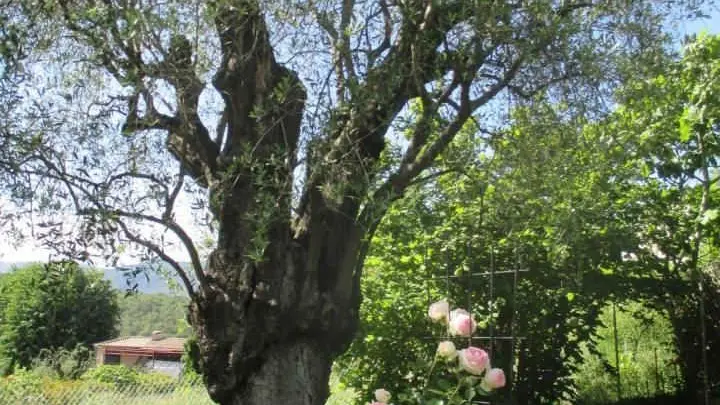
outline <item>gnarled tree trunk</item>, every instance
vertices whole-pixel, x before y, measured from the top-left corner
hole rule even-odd
[[[203,285],[191,303],[190,319],[198,338],[201,368],[212,398],[223,405],[259,405],[263,404],[318,405],[325,403],[328,392],[328,381],[332,360],[350,344],[358,321],[359,293],[356,279],[363,256],[360,240],[368,232],[355,222],[360,205],[353,199],[338,206],[328,200],[312,185],[299,214],[291,215],[292,173],[305,101],[304,88],[295,74],[275,61],[263,18],[254,1],[244,1],[245,14],[229,8],[216,16],[223,47],[223,65],[213,81],[226,103],[227,135],[223,153],[229,160],[219,164],[226,169],[210,181],[212,208],[220,225],[217,249],[211,254]]]
[[[352,338],[358,318],[358,296],[353,294],[336,300],[330,290],[322,290],[317,275],[323,273],[316,263],[312,268],[308,264],[309,253],[297,244],[278,254],[278,262],[254,265],[228,251],[218,250],[213,254],[209,269],[216,275],[208,279],[209,287],[201,298],[193,301],[190,316],[198,338],[201,368],[212,398],[223,405],[295,404],[300,405],[319,405],[325,402],[328,392],[328,381],[332,360],[347,347]]]

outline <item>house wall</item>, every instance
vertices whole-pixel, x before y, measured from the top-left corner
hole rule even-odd
[[[120,361],[122,365],[129,366],[133,366],[137,365],[147,358],[148,357],[142,357],[138,355],[126,354],[122,354],[120,357]]]
[[[145,366],[145,368],[151,371],[165,374],[174,377],[179,377],[182,373],[183,365],[179,358],[176,360],[159,360],[149,361]]]
[[[97,347],[95,353],[96,351],[96,365],[103,365],[104,363],[105,353],[105,349],[101,347]]]
[[[141,366],[149,370],[166,374],[177,377],[182,373],[182,355],[160,355],[155,358],[134,354],[121,354],[119,355],[111,355],[114,359],[109,364],[117,364],[118,357],[120,364],[131,367]],[[108,364],[106,361],[107,353],[105,347],[97,347],[95,351],[96,361],[96,365]]]

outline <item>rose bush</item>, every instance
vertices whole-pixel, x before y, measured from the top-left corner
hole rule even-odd
[[[459,351],[454,341],[448,340],[443,340],[438,344],[434,360],[431,364],[427,379],[419,397],[413,398],[398,398],[404,404],[432,404],[457,405],[470,404],[473,399],[478,396],[488,396],[494,390],[504,387],[506,383],[506,378],[503,370],[499,368],[492,368],[489,354],[481,348],[469,345]],[[450,305],[447,300],[441,300],[430,305],[427,316],[434,322],[443,324],[447,327],[446,333],[451,337],[471,338],[477,328],[477,324],[472,314],[460,307],[450,311]],[[375,390],[375,400],[368,405],[390,405],[392,394],[383,388]]]

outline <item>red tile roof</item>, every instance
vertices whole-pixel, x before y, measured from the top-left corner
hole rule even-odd
[[[184,351],[185,338],[168,337],[153,341],[152,337],[143,337],[133,336],[114,339],[94,344],[95,348],[104,348],[106,354],[112,354],[127,353],[152,355],[157,354],[182,354]]]

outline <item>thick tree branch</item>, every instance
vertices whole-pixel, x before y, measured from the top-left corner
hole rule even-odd
[[[167,195],[165,203],[165,210],[163,214],[163,219],[167,219],[172,217],[172,210],[173,212],[175,202],[184,184],[185,171],[182,165],[179,170],[178,176],[178,180],[175,186],[172,191]],[[166,192],[167,194],[167,187]]]
[[[360,206],[375,175],[374,165],[385,146],[385,135],[397,115],[407,104],[409,100],[419,95],[427,83],[443,77],[456,66],[456,61],[446,53],[436,51],[443,42],[447,31],[465,18],[465,14],[456,12],[458,7],[462,8],[462,2],[452,2],[441,5],[424,5],[425,13],[420,15],[415,11],[408,11],[395,43],[389,50],[382,63],[370,69],[362,86],[352,94],[353,99],[348,102],[350,110],[337,111],[338,126],[332,128],[330,149],[324,158],[325,164],[316,165],[306,182],[304,193],[300,200],[298,219],[295,224],[295,233],[300,243],[312,245],[316,243],[305,239],[325,238],[324,231],[315,228],[332,229],[338,235],[326,236],[329,240],[354,238],[347,234],[356,226],[366,232],[369,221],[357,221]],[[347,293],[352,280],[352,273],[332,273],[332,269],[327,269],[328,275],[322,275],[329,285],[335,285],[337,294]],[[330,244],[320,256],[330,258],[342,255],[348,260],[353,260],[357,241],[348,241],[347,246],[352,246],[343,252]],[[331,185],[340,189],[334,192],[342,195],[342,201],[327,198],[321,190],[327,185]],[[333,178],[337,173],[351,173],[349,178]],[[366,214],[373,210],[366,207]],[[450,95],[435,95],[442,98]]]
[[[503,79],[497,81],[492,85],[478,98],[470,102],[470,108],[473,112],[494,98],[497,94],[508,86],[511,81],[515,78],[523,64],[524,59],[524,55],[519,55],[509,67],[502,78]]]
[[[363,86],[356,94],[356,110],[349,113],[345,128],[338,128],[335,135],[336,140],[329,154],[331,160],[337,160],[339,156],[360,145],[361,159],[376,159],[384,146],[384,137],[391,123],[409,100],[424,93],[424,85],[443,76],[454,67],[454,60],[451,56],[453,52],[437,52],[437,48],[442,44],[447,31],[466,17],[456,9],[461,6],[462,1],[448,3],[442,6],[428,4],[422,19],[414,20],[409,17],[403,26],[395,45],[391,46],[387,57],[383,63],[370,70]],[[352,134],[344,133],[343,129],[352,129]]]
[[[181,226],[171,219],[163,219],[148,215],[120,210],[106,209],[107,210],[89,209],[84,209],[79,212],[80,215],[94,215],[115,216],[153,223],[164,226],[175,234],[179,239],[189,254],[195,277],[202,288],[206,287],[206,283],[201,260],[193,242],[190,237]],[[114,222],[120,223],[120,220],[114,218]]]
[[[195,299],[195,291],[189,278],[180,264],[171,257],[159,246],[134,234],[123,221],[119,220],[116,221],[128,239],[129,240],[137,244],[146,248],[155,254],[168,264],[171,265],[180,278],[191,299]]]
[[[207,129],[201,122],[198,112],[199,97],[204,87],[194,71],[192,60],[192,45],[184,36],[176,35],[171,38],[170,48],[164,54],[165,58],[162,62],[154,64],[145,63],[142,59],[139,39],[130,40],[124,37],[116,25],[127,17],[122,10],[117,10],[111,2],[104,1],[107,13],[112,17],[103,29],[96,21],[79,20],[68,1],[60,1],[65,22],[71,30],[84,38],[94,49],[102,66],[110,72],[121,84],[133,86],[136,94],[129,98],[129,112],[122,130],[130,132],[154,129],[164,130],[168,132],[167,144],[170,151],[187,169],[187,173],[202,185],[206,187],[213,183],[217,172],[218,147],[212,140]],[[151,95],[142,82],[147,77],[166,80],[175,87],[177,111],[173,117],[158,113],[153,104]],[[142,93],[147,110],[142,118],[138,114],[138,102]]]
[[[179,126],[180,122],[175,118],[159,113],[156,109],[152,98],[148,91],[142,90],[133,95],[128,98],[128,111],[125,122],[122,127],[122,131],[126,133],[150,129],[154,129],[170,131]],[[141,93],[143,96],[143,100],[146,106],[144,115],[140,116],[138,110]]]
[[[206,283],[201,261],[197,250],[192,240],[182,227],[168,216],[161,219],[153,216],[106,207],[93,192],[87,189],[83,184],[87,184],[97,189],[104,186],[100,183],[94,183],[82,178],[70,175],[66,170],[59,167],[44,155],[39,154],[35,155],[49,170],[39,175],[53,178],[63,183],[66,187],[71,196],[77,212],[80,215],[90,216],[99,215],[105,218],[115,216],[150,222],[166,227],[176,235],[188,252],[197,279],[201,287],[205,287]],[[156,245],[135,235],[133,240],[157,253],[162,250]],[[95,208],[83,208],[75,191],[79,191]],[[172,265],[174,261],[166,254],[158,255]],[[115,180],[125,177],[129,173],[121,173],[110,178]],[[178,274],[181,278],[189,280],[181,267]],[[110,219],[127,229],[126,225],[117,218]],[[169,202],[174,199],[172,195],[168,197]],[[193,294],[192,289],[188,289],[189,294]],[[177,187],[172,193],[176,196]],[[130,232],[126,229],[125,233],[130,236]],[[155,180],[152,176],[143,176]]]
[[[349,32],[350,25],[354,10],[355,0],[343,0],[343,4],[341,13],[340,30],[339,29],[341,42],[336,45],[338,49],[337,50],[341,56],[346,71],[348,76],[343,82],[351,81],[355,82],[357,79],[352,54],[350,47],[351,32]]]
[[[371,69],[375,64],[376,59],[390,48],[392,39],[393,29],[393,23],[391,14],[386,0],[380,0],[378,1],[384,21],[384,33],[382,42],[375,48],[370,50],[367,57],[368,59],[368,65]]]

